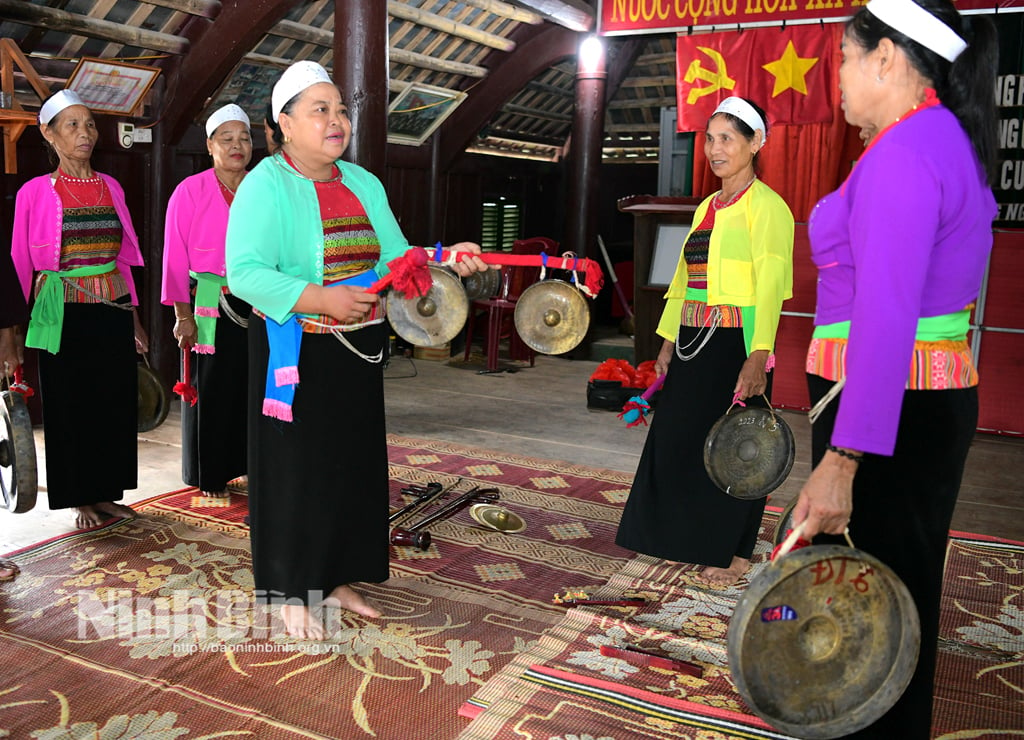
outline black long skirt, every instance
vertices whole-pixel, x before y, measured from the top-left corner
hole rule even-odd
[[[303,334],[299,364],[299,380],[293,404],[293,422],[285,422],[261,415],[269,353],[265,321],[253,314],[249,326],[249,352],[250,372],[248,419],[250,528],[256,596],[262,599],[286,598],[314,605],[338,586],[355,582],[383,582],[389,577],[388,468],[383,396],[383,368],[358,357],[332,335]],[[388,338],[385,323],[345,334],[352,344],[367,355],[382,350]]]
[[[911,683],[894,707],[873,725],[849,737],[912,740],[924,740],[930,736],[941,592],[948,534],[968,452],[978,420],[978,388],[939,391],[905,391],[894,456],[867,455],[857,471],[853,486],[853,510],[849,526],[850,536],[856,547],[874,556],[890,567],[908,588],[917,607],[921,624],[921,652]],[[829,404],[812,427],[812,459],[815,466],[821,460],[832,435],[841,394]],[[815,403],[832,387],[832,382],[816,376],[808,376],[811,403]],[[814,539],[816,544],[845,542],[842,537],[820,536]]]
[[[718,567],[729,567],[734,556],[749,558],[755,546],[766,500],[743,501],[721,491],[708,476],[703,461],[703,447],[710,428],[730,407],[737,378],[746,358],[742,328],[718,328],[696,357],[686,362],[674,355],[652,419],[651,426],[619,527],[616,544],[661,559]],[[679,327],[679,345],[686,346],[700,331],[692,327]],[[748,406],[765,405],[763,399],[746,399]],[[771,374],[766,395],[770,395]]]
[[[137,488],[138,382],[133,317],[131,312],[103,304],[67,303],[65,309],[60,350],[57,354],[39,350],[40,393],[43,415],[47,494],[50,509],[63,509],[123,499],[124,491]]]
[[[182,401],[182,477],[184,482],[208,492],[224,491],[228,482],[246,473],[246,420],[248,377],[247,332],[223,313],[217,321],[215,340],[216,352],[212,354],[193,353],[190,359],[192,380],[198,392],[198,400],[195,406]],[[227,296],[229,303],[239,316],[249,316],[251,306],[234,296]]]

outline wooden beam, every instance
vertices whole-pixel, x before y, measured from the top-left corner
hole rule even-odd
[[[538,108],[512,104],[507,104],[501,107],[502,112],[507,114],[528,117],[543,120],[559,122],[563,123],[572,121],[573,117],[571,114],[558,113]]]
[[[512,52],[515,48],[515,42],[499,35],[487,32],[466,24],[457,22],[436,14],[425,11],[395,0],[388,0],[388,12],[391,16],[439,31],[505,52]]]
[[[138,47],[182,56],[189,51],[189,43],[187,39],[169,34],[130,27],[117,23],[92,18],[48,7],[27,3],[22,0],[0,0],[0,14],[7,20],[75,35],[98,38],[132,47]]]
[[[544,22],[542,16],[520,7],[498,0],[463,0],[465,4],[479,8],[495,15],[519,22],[538,26]]]
[[[485,80],[474,88],[473,92],[452,114],[441,128],[441,149],[438,168],[443,172],[449,169],[485,124],[510,98],[538,74],[561,59],[575,54],[579,35],[551,23],[539,26],[524,26],[517,30],[516,63],[497,64]]]
[[[160,125],[166,128],[166,144],[173,147],[179,142],[190,124],[203,110],[209,99],[243,58],[294,5],[293,0],[227,0],[216,20],[195,18],[186,29],[192,39],[191,50],[167,81],[168,94],[161,109],[162,120]]]
[[[476,78],[485,78],[488,74],[488,70],[482,66],[436,59],[427,55],[408,51],[391,47],[390,52],[390,62],[409,65],[424,69]]]
[[[519,4],[536,12],[552,22],[577,32],[590,32],[596,27],[596,21],[593,9],[584,0],[518,0]]]
[[[275,35],[325,47],[329,49],[333,47],[334,33],[304,24],[297,23],[283,18],[269,30],[268,34]]]
[[[148,4],[171,9],[192,15],[211,19],[216,18],[221,11],[222,7],[220,0],[141,0]]]
[[[24,74],[41,101],[50,95],[49,86],[40,78],[13,39],[0,39],[0,89],[9,99],[8,107],[0,110],[0,124],[4,153],[4,170],[6,174],[17,174],[17,155],[16,144],[27,127],[38,123],[36,114],[24,110],[15,95],[14,84],[14,75],[16,66]]]

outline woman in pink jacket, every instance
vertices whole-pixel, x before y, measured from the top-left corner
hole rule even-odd
[[[182,402],[182,472],[184,483],[199,487],[206,497],[226,497],[228,482],[246,474],[247,319],[251,306],[229,292],[225,276],[225,240],[230,206],[236,189],[245,175],[252,153],[249,118],[239,106],[230,103],[214,112],[206,123],[207,145],[214,167],[182,180],[170,198],[166,218],[163,270],[162,303],[175,306],[174,337],[183,351],[196,353],[191,357],[191,380],[199,392],[195,404]]]
[[[121,186],[113,178],[93,170],[90,159],[99,135],[91,113],[76,94],[64,89],[46,100],[39,112],[40,131],[59,163],[55,171],[28,181],[17,193],[12,240],[12,256],[25,299],[35,298],[25,344],[39,349],[40,390],[43,407],[47,492],[50,509],[76,508],[76,525],[82,528],[99,525],[110,517],[135,517],[130,507],[117,503],[128,489],[137,488],[137,353],[148,350],[148,341],[134,309],[138,302],[130,267],[144,263]]]

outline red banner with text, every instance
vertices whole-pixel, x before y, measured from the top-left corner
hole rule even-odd
[[[750,99],[766,111],[770,125],[827,122],[832,120],[832,96],[839,93],[834,88],[833,63],[838,50],[833,48],[830,34],[824,34],[815,26],[793,26],[785,28],[769,28],[677,37],[677,127],[679,131],[702,131],[720,100],[733,95]]]
[[[868,0],[601,0],[599,12],[599,33],[603,35],[651,33],[715,26],[735,26],[739,24],[775,24],[823,19],[838,19],[854,15]],[[956,5],[960,12],[1024,12],[1024,0],[957,0]]]

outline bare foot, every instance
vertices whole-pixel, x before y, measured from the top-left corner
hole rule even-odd
[[[284,623],[288,635],[300,639],[323,640],[325,636],[322,622],[311,614],[307,606],[299,604],[285,604],[280,607],[280,615]]]
[[[221,491],[201,491],[202,496],[212,498],[230,498],[230,494],[226,489]]]
[[[96,506],[88,505],[86,506],[75,507],[76,514],[75,519],[75,526],[81,529],[85,529],[97,526],[101,524],[112,517],[98,510]]]
[[[382,616],[380,611],[373,607],[359,594],[346,584],[335,588],[322,604],[326,606],[343,608],[370,619],[375,619]]]
[[[0,582],[6,582],[13,581],[21,571],[18,565],[12,561],[7,559],[0,559]]]
[[[729,568],[709,567],[703,568],[697,576],[698,580],[708,585],[719,587],[729,587],[734,585],[742,578],[749,568],[750,560],[734,556]]]
[[[128,519],[132,519],[137,518],[137,513],[128,506],[114,502],[100,502],[94,505],[95,509],[110,516]]]

